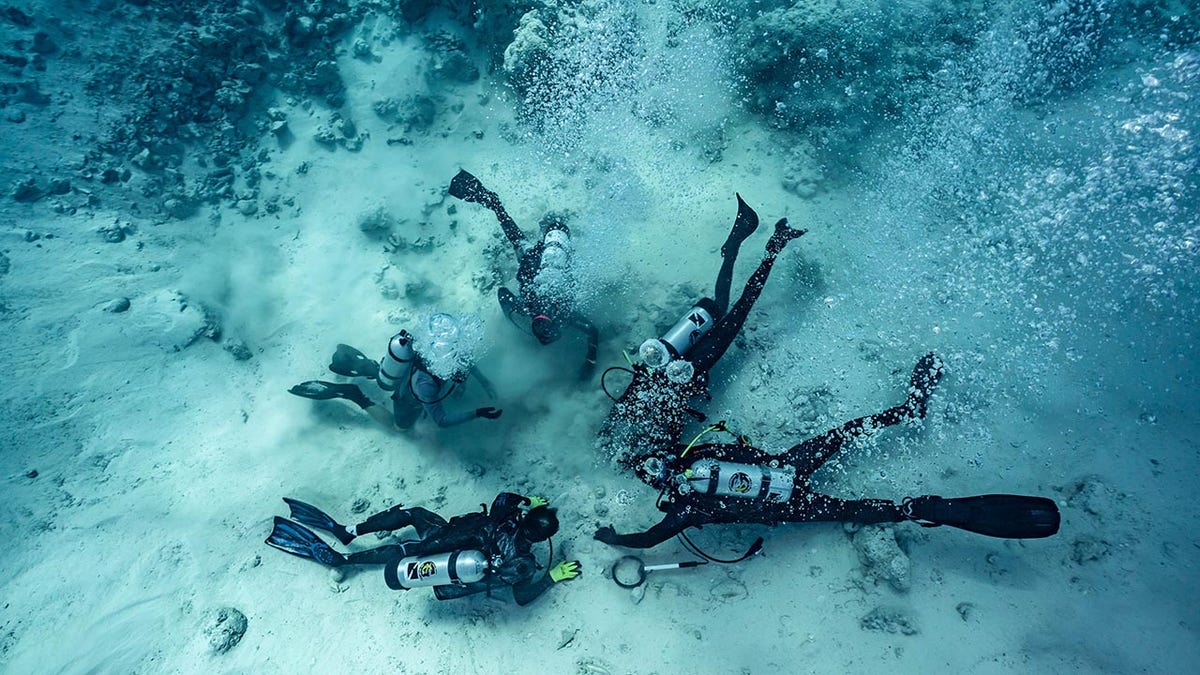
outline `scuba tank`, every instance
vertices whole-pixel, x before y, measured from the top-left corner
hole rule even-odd
[[[573,285],[570,270],[571,244],[568,231],[561,224],[546,230],[542,242],[542,250],[538,268],[534,276],[532,291],[542,302],[559,309],[565,309],[572,303]]]
[[[795,467],[774,467],[725,462],[709,459],[702,459],[693,463],[686,474],[688,483],[694,492],[715,497],[734,497],[748,499],[763,499],[771,503],[788,501],[794,488]]]
[[[541,256],[541,268],[563,269],[568,265],[571,249],[571,243],[568,231],[562,225],[547,230],[543,238],[543,250]]]
[[[414,352],[412,346],[413,338],[407,331],[402,330],[390,339],[386,353],[380,363],[377,379],[380,388],[386,391],[394,391],[397,385],[406,374],[408,366],[414,359]]]
[[[708,298],[702,298],[668,331],[661,338],[647,339],[639,348],[639,354],[645,364],[652,368],[661,368],[672,360],[681,358],[713,327],[713,314],[718,312],[715,302]]]
[[[490,567],[488,559],[482,552],[475,550],[467,550],[446,553],[406,557],[395,563],[397,583],[405,590],[420,587],[467,584],[483,580]]]

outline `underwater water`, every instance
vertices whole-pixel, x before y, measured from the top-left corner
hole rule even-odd
[[[5,0],[0,2],[0,672],[1190,673],[1200,656],[1200,12],[1175,0]],[[812,481],[813,490],[846,499],[1037,494],[1056,501],[1061,529],[1044,540],[996,538],[915,524],[711,524],[689,535],[709,555],[736,558],[763,536],[762,554],[734,563],[649,573],[643,587],[619,588],[611,565],[635,552],[649,565],[699,559],[675,538],[639,553],[594,539],[598,527],[637,533],[658,522],[657,493],[614,462],[615,450],[597,440],[613,403],[602,387],[602,377],[711,293],[740,195],[762,220],[744,244],[732,276],[735,301],[781,217],[808,232],[782,252],[743,328],[693,405],[776,454],[849,420],[902,403],[921,355],[934,351],[945,365],[924,420],[881,431],[837,453]],[[480,510],[501,492],[546,497],[558,509],[553,548],[537,543],[536,559],[579,560],[582,576],[555,584],[527,607],[505,590],[441,601],[427,588],[391,591],[375,564],[330,570],[263,544],[276,517],[289,515],[282,496],[328,510],[341,524],[394,506],[424,507],[448,517]],[[472,378],[441,402],[449,415],[492,406],[503,413],[440,429],[429,415],[398,431],[346,400],[311,401],[288,392],[308,379],[352,383],[328,371],[339,342],[376,361],[403,327],[421,348],[443,334],[430,328],[429,316],[455,315],[469,345],[447,358],[474,365],[494,389]],[[533,244],[549,219],[570,227],[570,275],[545,274],[555,292],[598,329],[597,371],[577,378],[586,343],[579,330],[543,347],[496,300],[499,287],[518,289],[517,258],[489,209],[449,195],[450,180],[462,169],[496,194]],[[341,552],[391,545],[411,535],[367,533]],[[357,380],[377,413],[392,406],[375,383]],[[603,383],[618,395],[629,375],[611,372]]]

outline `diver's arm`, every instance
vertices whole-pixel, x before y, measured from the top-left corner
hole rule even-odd
[[[596,364],[598,347],[598,331],[593,323],[579,313],[573,313],[568,320],[569,324],[575,327],[585,334],[587,341],[587,349],[584,362],[579,373],[579,380],[588,380],[594,372]]]
[[[480,204],[494,213],[508,239],[520,257],[522,245],[525,236],[503,207],[497,194],[486,188],[478,178],[464,170],[460,170],[458,174],[452,179],[448,192],[453,196],[465,201]]]
[[[440,399],[442,395],[442,383],[424,370],[415,369],[410,381],[414,395],[425,411],[440,429],[461,424],[476,418],[477,414],[475,410],[471,409],[460,411],[456,413],[447,413]]]
[[[687,517],[674,511],[668,513],[662,521],[643,532],[630,534],[619,534],[610,526],[601,527],[596,531],[594,538],[609,545],[643,549],[653,547],[677,535],[687,528],[700,524]]]
[[[540,575],[537,579],[527,582],[512,585],[514,599],[518,605],[523,606],[528,605],[555,584],[547,571]]]

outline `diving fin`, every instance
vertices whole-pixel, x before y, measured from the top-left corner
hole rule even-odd
[[[265,540],[266,544],[296,556],[314,560],[326,566],[336,567],[346,564],[345,556],[331,548],[316,534],[299,524],[276,515],[272,534]]]
[[[774,231],[767,243],[766,249],[769,254],[778,254],[782,252],[788,242],[806,234],[807,230],[803,229],[793,228],[788,225],[786,218],[781,218],[775,225]]]
[[[352,377],[365,377],[371,379],[376,379],[379,368],[379,363],[368,358],[360,351],[347,345],[339,343],[329,365],[329,370],[337,374]]]
[[[477,177],[464,170],[460,170],[451,181],[448,191],[451,196],[468,202],[481,204],[493,210],[498,203],[497,195],[484,187]]]
[[[318,508],[297,500],[286,497],[282,499],[289,505],[291,519],[304,525],[331,533],[344,545],[350,544],[356,537],[344,527]]]
[[[736,252],[741,243],[755,232],[759,224],[758,214],[748,205],[744,201],[739,194],[735,193],[738,205],[738,210],[733,227],[721,249],[722,256],[726,256],[732,252]]]
[[[297,396],[314,400],[326,400],[338,398],[349,400],[364,409],[374,404],[356,385],[345,383],[334,383],[315,380],[303,382],[290,388],[289,393]]]
[[[937,496],[925,496],[906,499],[901,507],[905,515],[925,527],[945,525],[987,536],[1002,538],[1023,539],[1048,537],[1057,533],[1060,525],[1060,514],[1056,503],[1050,499],[1041,497],[1001,494],[991,494],[958,498],[944,498]]]

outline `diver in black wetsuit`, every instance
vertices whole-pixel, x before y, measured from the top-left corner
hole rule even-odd
[[[662,521],[641,533],[617,534],[611,526],[599,528],[594,537],[606,544],[635,548],[650,548],[690,528],[712,523],[761,523],[770,525],[799,522],[834,521],[866,524],[914,520],[925,526],[947,525],[990,536],[1008,538],[1035,538],[1051,536],[1058,531],[1059,515],[1055,502],[1047,498],[1010,495],[987,495],[949,499],[933,496],[910,498],[899,504],[879,499],[843,500],[810,491],[809,477],[848,443],[871,435],[886,427],[925,417],[927,402],[942,374],[942,362],[932,353],[922,357],[913,372],[906,402],[877,414],[855,420],[799,444],[780,455],[772,455],[749,445],[744,436],[730,444],[709,444],[652,453],[635,460],[634,470],[642,480],[663,491],[658,506],[666,514]]]
[[[737,195],[738,211],[734,224],[721,250],[722,264],[716,280],[713,298],[702,298],[663,338],[646,340],[639,349],[640,363],[632,364],[633,379],[621,396],[617,398],[602,427],[600,434],[602,444],[614,449],[613,454],[624,459],[652,449],[677,443],[690,419],[703,420],[704,416],[689,407],[693,399],[700,397],[710,398],[708,390],[708,372],[725,353],[740,331],[766,283],[777,257],[791,240],[802,236],[807,230],[788,227],[786,218],[778,221],[766,247],[766,254],[747,282],[740,298],[729,308],[733,269],[742,242],[757,230],[759,220],[755,211]]]
[[[317,508],[286,497],[294,521],[276,516],[273,531],[265,543],[281,550],[332,567],[352,565],[383,565],[386,584],[396,591],[431,585],[439,601],[492,590],[497,584],[511,586],[516,604],[527,605],[555,583],[576,578],[581,572],[579,561],[564,561],[542,574],[531,545],[551,538],[559,528],[556,512],[542,499],[503,492],[494,499],[491,508],[446,519],[422,507],[404,508],[398,505],[371,516],[357,526],[345,527]],[[304,525],[330,532],[345,546],[364,534],[414,527],[417,538],[345,555],[333,549]]]
[[[542,223],[542,239],[531,247],[525,247],[526,236],[506,211],[495,193],[487,189],[475,176],[462,169],[450,182],[449,194],[464,201],[481,204],[494,213],[513,248],[519,262],[517,274],[519,297],[504,287],[498,288],[498,299],[505,316],[512,321],[514,313],[531,321],[528,329],[543,346],[559,340],[564,326],[575,328],[586,336],[587,345],[584,363],[579,373],[579,379],[588,380],[594,372],[599,334],[591,322],[575,310],[569,274],[570,248],[569,230],[565,224],[554,218],[544,219]]]

